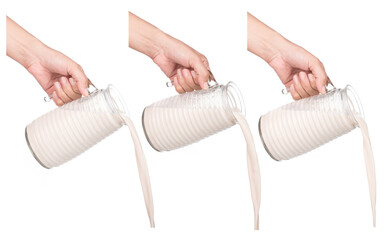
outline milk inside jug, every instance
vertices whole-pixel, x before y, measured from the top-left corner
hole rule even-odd
[[[373,225],[376,226],[376,181],[374,160],[367,125],[364,119],[363,108],[356,92],[352,87],[348,85],[343,89],[334,89],[323,95],[314,96],[296,101],[273,110],[260,117],[259,124],[259,133],[264,146],[269,155],[276,160],[287,160],[308,152],[336,138],[349,132],[355,128],[360,127],[363,138],[364,157],[365,161],[370,195],[373,220]]]
[[[110,85],[105,89],[96,90],[87,97],[81,98],[64,105],[49,112],[38,118],[26,127],[25,134],[27,143],[34,157],[43,167],[48,168],[56,167],[74,158],[117,130],[124,125],[128,126],[134,145],[138,170],[151,227],[154,227],[154,213],[151,187],[148,169],[144,153],[137,133],[133,123],[129,117],[128,111],[124,101],[114,86]]]
[[[260,187],[260,173],[258,161],[253,137],[245,117],[245,106],[240,92],[238,88],[232,81],[225,85],[217,85],[212,86],[207,90],[202,90],[186,93],[161,100],[152,104],[144,109],[142,119],[145,134],[148,141],[153,148],[158,151],[168,151],[180,148],[196,142],[202,139],[232,126],[238,123],[242,130],[246,141],[248,173],[254,210],[254,228],[259,229]]]

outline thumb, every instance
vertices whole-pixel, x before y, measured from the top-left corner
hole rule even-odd
[[[314,77],[315,77],[316,85],[317,88],[320,93],[325,94],[326,92],[327,78],[328,80],[323,64],[317,59],[310,68],[311,71]]]
[[[79,64],[75,63],[69,67],[68,72],[75,81],[80,92],[83,96],[88,96],[88,89],[89,83],[88,79],[85,74],[82,68]]]
[[[208,89],[208,87],[209,73],[207,68],[203,62],[202,59],[197,56],[193,57],[190,64],[197,76],[197,80],[199,84],[202,89]]]

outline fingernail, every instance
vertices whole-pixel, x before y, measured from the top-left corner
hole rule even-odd
[[[74,78],[69,78],[69,81],[72,86],[75,86],[76,84],[76,82],[72,79]]]
[[[203,87],[203,89],[208,89],[209,87],[207,82],[204,82]]]
[[[193,78],[197,78],[197,76],[195,72],[196,71],[191,71],[192,76]]]
[[[326,87],[324,86],[321,87],[321,91],[324,95],[326,92]]]

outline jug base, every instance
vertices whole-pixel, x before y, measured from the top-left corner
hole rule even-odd
[[[262,135],[261,126],[261,121],[262,115],[259,119],[258,125],[259,135],[262,142],[264,148],[268,154],[273,160],[278,161],[282,161],[280,160],[276,159],[271,153],[265,143]]]
[[[42,163],[36,155],[32,148],[32,146],[30,144],[27,131],[27,126],[25,129],[25,136],[28,147],[30,150],[33,156],[39,164],[43,167],[47,169],[51,169],[49,168]]]
[[[153,149],[159,152],[160,152],[159,150],[154,147],[149,138],[147,134],[144,122],[144,116],[146,108],[144,108],[142,115],[142,124],[145,136],[147,140],[147,141]]]

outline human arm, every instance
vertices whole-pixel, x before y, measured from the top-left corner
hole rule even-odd
[[[11,19],[8,16],[6,20],[7,32],[7,40],[6,47],[7,55],[19,63],[29,71],[35,78],[47,94],[52,97],[55,103],[59,106],[81,97],[81,95],[86,96],[88,95],[88,80],[81,66],[65,55],[47,46],[16,23]]]
[[[195,90],[204,89],[208,89],[209,67],[207,58],[203,55],[181,41],[170,36],[159,29],[130,12],[129,13],[129,47],[130,47],[150,57],[160,68],[171,81],[178,93],[189,92]]]
[[[247,49],[264,60],[273,68],[284,85],[290,90],[292,97],[296,100],[318,94],[319,93],[326,93],[326,86],[328,82],[328,78],[323,65],[320,60],[303,48],[291,42],[253,16],[248,12],[247,17],[248,22],[247,29],[248,34]]]

